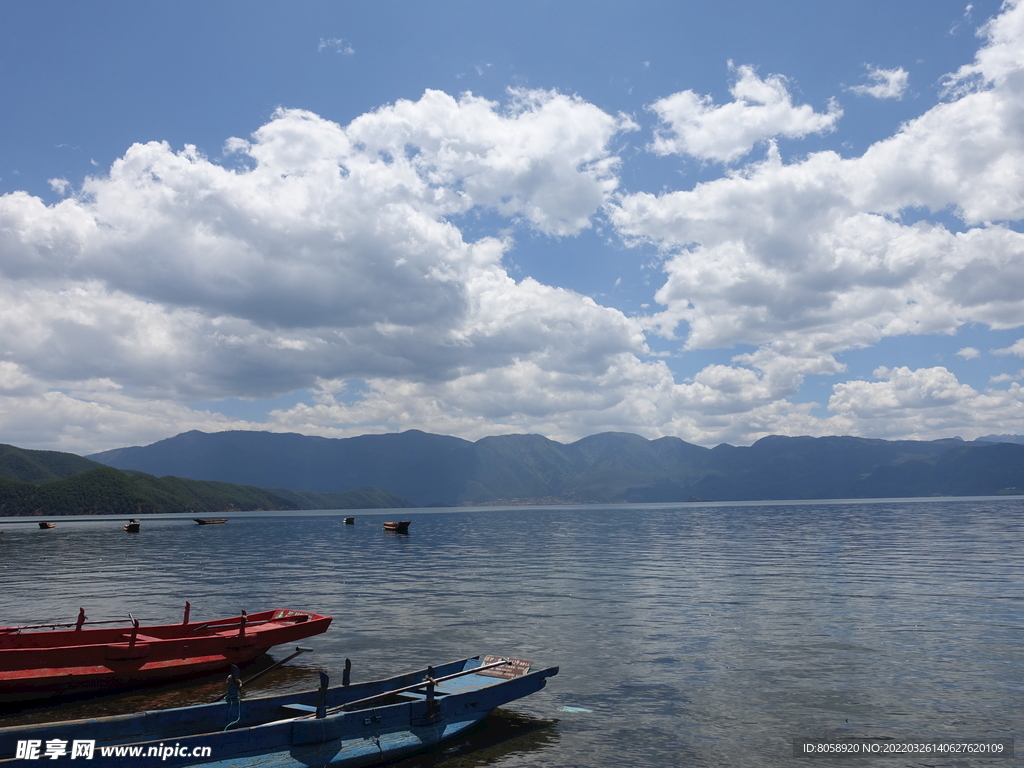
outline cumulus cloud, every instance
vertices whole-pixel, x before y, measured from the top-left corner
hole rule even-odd
[[[664,308],[648,325],[667,336],[683,336],[686,348],[721,348],[743,343],[759,345],[762,357],[795,357],[794,370],[835,367],[835,352],[872,345],[888,335],[953,333],[965,322],[981,322],[998,329],[1024,325],[1024,235],[999,222],[1024,216],[1024,77],[1024,6],[1013,4],[986,29],[987,41],[974,63],[956,77],[979,73],[988,85],[939,104],[857,158],[844,158],[834,152],[819,152],[787,165],[776,152],[736,173],[679,192],[622,194],[609,209],[609,215],[629,242],[653,242],[663,251],[666,280],[655,296]],[[904,211],[953,210],[968,227],[960,233],[926,221],[904,223]]]
[[[524,227],[552,236],[570,236],[591,225],[590,218],[617,186],[617,159],[608,148],[612,136],[634,125],[577,98],[555,92],[518,90],[503,105],[466,94],[459,98],[428,90],[419,101],[399,101],[341,126],[306,111],[280,110],[248,140],[231,138],[224,149],[248,160],[235,170],[213,162],[192,147],[176,152],[160,141],[134,145],[103,175],[87,179],[78,193],[52,206],[22,191],[0,197],[0,325],[4,391],[36,387],[39,407],[52,401],[44,386],[87,394],[101,382],[116,383],[120,403],[151,398],[177,413],[178,403],[227,397],[266,398],[314,385],[319,379],[366,378],[399,386],[406,380],[445,382],[526,361],[551,375],[571,368],[578,376],[601,376],[618,356],[645,354],[640,322],[573,292],[509,277],[501,262],[512,241],[506,232],[468,242],[450,218],[481,207],[496,210]],[[97,397],[83,395],[91,405],[78,414],[93,413]],[[182,423],[209,421],[199,414]]]
[[[963,347],[955,353],[966,360],[975,359],[981,356],[981,352],[973,347]]]
[[[860,95],[865,95],[880,99],[902,99],[908,85],[909,73],[901,67],[888,70],[877,67],[868,66],[868,78],[871,84],[866,84],[848,87],[849,90]]]
[[[52,207],[22,192],[0,197],[0,245],[6,254],[0,268],[6,278],[89,282],[166,306],[195,309],[214,317],[229,317],[265,329],[317,335],[359,343],[349,334],[396,338],[399,328],[410,334],[464,335],[472,281],[499,267],[508,242],[492,236],[468,243],[446,217],[480,206],[493,207],[546,233],[568,236],[590,225],[589,217],[616,186],[616,158],[606,149],[609,140],[625,123],[577,99],[550,92],[516,92],[508,108],[466,94],[461,100],[430,90],[417,102],[402,101],[359,118],[345,128],[301,110],[281,110],[248,141],[230,140],[227,149],[251,158],[253,168],[237,172],[211,162],[191,147],[176,153],[165,143],[134,145],[104,176],[87,179],[79,195]]]
[[[698,94],[691,90],[679,92],[654,102],[649,108],[656,113],[663,124],[656,133],[651,149],[659,155],[684,154],[701,159],[730,163],[747,154],[757,143],[776,137],[798,138],[814,133],[832,131],[843,112],[833,100],[825,113],[816,112],[809,104],[794,105],[785,77],[771,74],[762,80],[752,66],[744,65],[734,68],[730,61],[730,68],[736,72],[737,78],[730,91],[735,101],[717,107],[710,96]]]
[[[1015,384],[1006,390],[990,390],[982,394],[958,381],[954,375],[942,367],[913,370],[906,367],[891,368],[881,367],[874,372],[876,382],[852,381],[836,385],[828,407],[836,414],[835,423],[852,425],[862,434],[870,434],[878,437],[932,439],[959,434],[967,424],[971,433],[963,436],[969,439],[985,434],[986,429],[998,430],[1008,428],[1019,429],[1024,422],[1024,389]]]
[[[947,93],[955,96],[991,85],[1006,86],[1009,80],[1017,78],[1024,65],[1024,54],[1020,44],[1024,34],[1024,21],[1021,17],[1020,0],[1005,0],[1001,13],[990,20],[978,31],[978,35],[987,41],[975,57],[975,61],[962,67],[947,77],[944,83]]]
[[[1011,374],[1009,373],[1000,374],[991,376],[989,380],[992,383],[1002,383],[1020,381],[1024,376],[1024,369],[1023,369]]]
[[[78,387],[66,390],[55,390],[39,381],[42,391],[22,394],[18,397],[8,396],[0,388],[0,421],[5,442],[20,446],[85,454],[135,444],[146,444],[192,429],[210,432],[232,429],[266,429],[268,425],[227,418],[221,414],[195,410],[177,402],[128,396],[109,381],[82,381]]]
[[[1020,357],[1024,357],[1024,338],[1018,340],[1009,347],[992,350],[993,354],[1002,356],[1013,355]]]
[[[412,421],[436,431],[476,439],[489,434],[534,431],[565,441],[628,424],[631,430],[652,438],[669,434],[700,444],[747,444],[770,434],[799,435],[849,434],[897,439],[936,439],[958,434],[968,439],[1000,431],[1024,429],[1024,389],[1014,383],[1009,389],[980,392],[958,381],[946,368],[877,368],[874,381],[849,381],[836,384],[827,404],[791,402],[791,381],[782,370],[763,371],[735,365],[710,365],[685,382],[677,382],[664,362],[644,362],[624,354],[597,379],[576,376],[570,371],[552,372],[525,361],[449,382],[370,381],[367,395],[349,404],[337,396],[344,393],[344,382],[321,382],[316,402],[274,412],[273,423],[277,429],[324,434],[358,434]]]
[[[19,364],[7,361],[0,361],[0,392],[7,394],[22,394],[30,392],[37,388],[31,377],[24,373],[24,372]]]

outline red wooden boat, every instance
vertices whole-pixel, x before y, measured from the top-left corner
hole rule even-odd
[[[207,672],[250,661],[277,645],[295,642],[326,631],[333,618],[302,610],[277,609],[204,622],[189,622],[190,605],[186,603],[184,621],[178,625],[142,626],[132,617],[130,626],[114,628],[87,628],[83,609],[76,624],[0,627],[0,702],[10,702],[115,689]]]
[[[385,521],[383,525],[384,530],[401,533],[407,532],[412,521]]]

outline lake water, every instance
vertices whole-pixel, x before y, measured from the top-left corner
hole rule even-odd
[[[397,513],[287,513],[234,516],[226,526],[197,526],[189,519],[143,519],[140,534],[123,533],[120,520],[61,521],[48,532],[32,524],[0,522],[0,624],[17,625],[75,616],[82,605],[93,620],[134,614],[145,622],[179,621],[185,600],[191,600],[193,620],[277,607],[308,608],[335,617],[329,633],[304,642],[316,649],[254,683],[251,695],[312,688],[321,668],[339,677],[346,657],[353,659],[353,680],[371,679],[484,652],[517,656],[562,669],[545,690],[510,706],[469,742],[400,765],[448,768],[479,766],[822,766],[833,762],[792,758],[793,738],[869,736],[906,740],[1016,738],[1024,729],[1024,498],[911,502],[636,505],[402,511],[413,522],[408,535],[386,533],[380,524]],[[0,723],[11,724],[206,701],[222,689],[217,680],[0,715]],[[1024,765],[1024,740],[1016,739],[1016,759],[856,759],[843,765]]]

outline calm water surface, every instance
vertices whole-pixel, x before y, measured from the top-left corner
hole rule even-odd
[[[145,621],[177,621],[188,599],[194,620],[278,607],[306,608],[335,616],[330,632],[303,643],[316,649],[253,684],[254,694],[313,688],[320,668],[339,677],[346,656],[354,662],[353,680],[370,679],[479,653],[513,655],[562,668],[546,689],[500,712],[474,739],[400,765],[451,768],[470,766],[823,766],[829,761],[793,759],[792,740],[797,737],[1016,738],[1024,732],[1024,499],[975,499],[958,501],[527,508],[414,512],[409,535],[385,533],[374,513],[288,513],[233,518],[226,526],[197,526],[190,520],[143,519],[141,534],[125,534],[119,521],[60,522],[53,531],[4,521],[0,544],[0,625],[73,618],[81,604],[93,619],[120,617],[129,611]],[[3,725],[206,701],[222,689],[217,680],[0,715]],[[1017,759],[854,760],[843,765],[1024,765],[1024,739],[1017,738]],[[343,525],[342,514],[356,514],[356,526]]]

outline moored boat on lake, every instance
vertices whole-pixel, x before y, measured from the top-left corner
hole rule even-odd
[[[205,525],[226,524],[228,521],[228,519],[207,519],[193,518],[196,523],[200,525]]]
[[[129,626],[97,628],[88,625],[125,622],[87,622],[83,608],[75,624],[55,624],[0,628],[0,702],[6,703],[122,688],[213,671],[255,659],[274,646],[297,641],[326,631],[333,618],[302,610],[278,609],[203,622],[189,622],[190,605],[186,603],[184,619],[180,624],[143,626],[129,614]]]
[[[558,666],[532,671],[530,661],[489,656],[470,658],[379,681],[330,688],[326,675],[321,673],[321,688],[312,691],[240,700],[237,687],[229,677],[229,690],[225,702],[84,720],[0,728],[0,765],[17,760],[18,744],[33,740],[41,746],[54,739],[62,741],[69,752],[76,741],[94,742],[93,757],[115,762],[117,747],[122,748],[121,759],[132,754],[160,758],[160,765],[176,766],[191,765],[290,768],[330,765],[341,768],[378,765],[460,736],[497,707],[543,689],[548,678],[558,674]]]
[[[127,532],[139,532],[141,523],[139,519],[131,519],[128,523],[124,525],[123,530]]]
[[[39,529],[50,529],[55,528],[56,523],[50,522],[39,522]]]
[[[411,521],[385,521],[383,525],[384,530],[401,533],[407,532],[410,525],[411,525]]]

